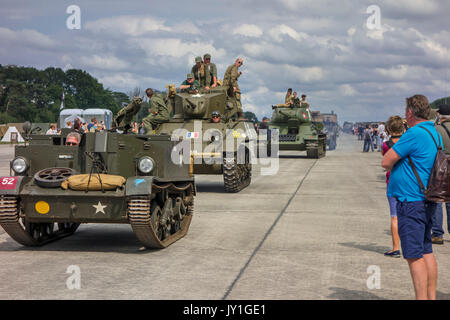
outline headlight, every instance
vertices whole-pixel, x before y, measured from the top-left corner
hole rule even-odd
[[[27,168],[27,163],[25,159],[23,158],[19,157],[15,159],[14,159],[11,166],[14,171],[15,172],[20,174],[25,172]]]
[[[151,172],[154,166],[154,162],[152,158],[148,157],[143,157],[139,159],[138,166],[139,171],[140,171],[145,174]]]

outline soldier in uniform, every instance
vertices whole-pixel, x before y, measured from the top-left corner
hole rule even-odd
[[[205,89],[209,90],[209,86],[213,88],[217,86],[217,69],[215,64],[210,62],[211,58],[211,54],[205,54],[204,56],[203,63],[205,70],[205,81],[206,79],[205,85]]]
[[[131,122],[133,118],[139,111],[141,107],[142,102],[143,102],[141,98],[139,97],[135,97],[127,106],[121,109],[115,117],[113,123],[113,127],[120,130],[124,130],[126,131],[130,129],[131,127]]]
[[[230,65],[227,69],[224,75],[224,86],[229,86],[228,95],[236,100],[237,106],[238,120],[243,120],[242,108],[241,99],[240,89],[238,85],[238,77],[243,73],[237,70],[243,63],[243,58],[237,58],[234,64]]]
[[[151,133],[159,124],[169,121],[169,114],[167,106],[162,98],[154,94],[154,91],[149,87],[146,91],[147,96],[149,99],[150,108],[149,109],[149,115],[143,119],[143,123],[147,134]]]
[[[287,91],[285,98],[285,102],[286,106],[290,106],[292,104],[291,99],[292,101],[292,88],[289,88]]]
[[[305,104],[308,105],[305,107],[309,108],[309,104],[306,100],[306,96],[304,93],[301,97],[301,101],[300,102],[302,107],[304,103]]]
[[[298,98],[297,93],[298,92],[294,92],[292,98],[292,100],[291,100],[294,107],[300,107],[300,98]]]
[[[181,85],[180,86],[180,90],[183,92],[198,92],[198,91],[200,88],[200,84],[198,80],[195,80],[194,75],[193,73],[189,73],[188,75],[187,73],[187,79],[183,81]]]
[[[195,80],[197,80],[202,88],[206,86],[206,72],[205,67],[200,56],[199,56],[195,58],[195,62],[196,64],[192,67],[191,72],[194,76]]]

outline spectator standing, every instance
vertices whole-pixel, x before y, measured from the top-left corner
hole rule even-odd
[[[91,128],[96,126],[97,121],[95,117],[93,117],[92,119],[91,117],[91,122],[88,124],[87,129],[90,133],[91,132]],[[94,130],[95,132],[95,127]]]
[[[437,131],[440,133],[443,139],[443,149],[446,154],[450,156],[450,105],[444,105],[439,108],[438,114],[438,123],[436,126]],[[433,215],[432,238],[432,244],[444,244],[443,236],[444,232],[443,223],[443,208],[442,203],[437,203],[436,210],[435,214]],[[445,204],[446,209],[447,219],[447,230],[450,234],[450,202]]]
[[[384,142],[389,140],[388,138],[387,140],[387,135],[385,130],[385,126],[383,122],[379,122],[378,129],[378,145],[380,146],[378,150],[379,151],[381,152],[382,146]]]
[[[358,140],[363,140],[363,136],[364,130],[363,126],[360,125],[360,127],[359,125],[357,129],[358,133]]]
[[[64,128],[70,128],[71,130],[73,123],[72,125],[72,121],[67,121],[66,123],[66,127]]]
[[[372,136],[372,131],[369,125],[366,125],[366,129],[364,131],[363,135],[364,139],[364,143],[363,152],[367,152],[369,151],[369,147],[371,147],[373,153],[374,149],[373,150]]]
[[[430,133],[436,141],[441,141],[440,137],[434,126],[433,122],[427,121],[430,111],[430,106],[427,98],[421,94],[406,99],[405,117],[409,128],[398,141],[384,156],[382,162],[382,167],[391,171],[387,195],[396,198],[398,202],[397,207],[398,227],[403,257],[407,260],[415,291],[416,299],[436,299],[437,263],[432,248],[431,230],[432,224],[432,217],[436,207],[435,203],[428,202],[420,188],[410,163],[413,163],[426,189],[437,152],[436,147]]]
[[[378,149],[379,148],[378,141],[378,130],[374,125],[372,128],[372,143],[375,149]]]
[[[400,242],[398,233],[397,206],[397,199],[391,196],[387,196],[390,209],[391,225],[391,231],[393,246],[392,250],[384,253],[384,255],[392,257],[400,257]],[[387,122],[387,130],[392,137],[387,141],[382,143],[382,155],[384,156],[393,145],[399,140],[405,129],[403,123],[401,116],[391,116]],[[389,182],[390,171],[386,171],[386,183],[388,186]]]

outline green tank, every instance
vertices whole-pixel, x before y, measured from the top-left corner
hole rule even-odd
[[[273,134],[274,130],[278,130],[279,150],[288,150],[307,151],[307,158],[320,158],[325,156],[326,152],[326,134],[322,131],[323,125],[319,123],[313,123],[310,111],[306,104],[294,106],[288,107],[282,105],[272,106],[273,114],[269,124],[269,128]]]
[[[172,84],[168,91],[167,101],[172,114],[169,122],[163,123],[155,129],[155,133],[171,135],[175,139],[180,138],[190,142],[184,154],[189,154],[192,174],[223,175],[225,192],[238,192],[250,184],[252,168],[251,161],[251,144],[256,144],[256,133],[251,122],[242,121],[237,119],[237,103],[227,95],[228,86],[220,86],[206,90],[191,92],[177,92]],[[220,122],[213,122],[213,113],[219,114]]]
[[[168,135],[154,135],[150,136],[109,132],[86,133],[76,136],[78,143],[69,129],[63,129],[61,135],[27,135],[26,144],[15,146],[15,156],[11,163],[10,176],[0,178],[0,225],[17,242],[26,246],[38,246],[73,234],[81,223],[113,223],[130,224],[137,238],[148,248],[164,248],[182,237],[187,233],[194,212],[195,180],[189,173],[189,165],[171,162],[171,152],[175,144]],[[73,178],[78,179],[81,174],[86,174],[87,184],[79,186],[67,184]],[[121,183],[111,184],[112,177],[120,179]],[[93,187],[95,180],[99,186]]]

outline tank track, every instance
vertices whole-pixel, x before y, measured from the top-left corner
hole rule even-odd
[[[194,212],[194,200],[193,193],[182,198],[173,194],[169,194],[162,209],[157,202],[158,196],[151,200],[149,196],[134,196],[129,198],[127,211],[129,221],[136,236],[145,247],[152,249],[161,249],[165,248],[176,241],[185,236],[189,228]],[[164,217],[164,212],[168,212],[168,216]],[[174,201],[176,206],[171,206]]]
[[[224,158],[223,170],[224,186],[226,192],[235,193],[240,191],[248,186],[251,182],[251,164],[249,164],[247,159],[245,164],[237,164],[237,160],[235,155],[234,159],[230,159]]]
[[[54,231],[54,223],[26,223],[19,215],[19,200],[16,196],[6,195],[0,195],[0,224],[8,235],[20,244],[27,246],[40,246],[73,234],[75,232],[79,225],[78,223],[58,223],[58,230]]]

